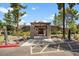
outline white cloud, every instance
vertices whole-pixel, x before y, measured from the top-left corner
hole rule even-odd
[[[3,13],[7,13],[8,11],[6,8],[0,7],[0,12]]]
[[[44,19],[47,19],[54,20],[54,18],[55,14],[53,14],[48,17]]]
[[[27,14],[25,14],[21,17],[19,18],[23,18],[29,15]]]
[[[53,14],[48,18],[51,19],[53,20],[55,15]]]
[[[12,8],[11,9],[10,7],[6,9],[12,11],[14,9]]]
[[[22,20],[19,22],[19,25],[23,25],[25,22],[26,21]]]
[[[34,7],[32,7],[32,10],[36,10],[36,8]]]
[[[0,12],[3,13],[7,13],[9,9],[11,11],[14,9],[9,7],[10,8],[6,8],[0,7]]]
[[[42,20],[42,22],[49,22],[46,20]]]
[[[26,25],[31,25],[31,23],[26,23]]]
[[[47,20],[37,19],[39,20],[34,20],[34,22],[49,22]]]
[[[29,23],[25,22],[25,20],[21,20],[19,23],[19,25],[25,25],[23,24],[28,25],[32,25]]]

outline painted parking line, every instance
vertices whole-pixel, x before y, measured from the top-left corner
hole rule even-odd
[[[42,49],[40,53],[42,53],[49,45],[50,44],[47,45]]]
[[[33,47],[32,45],[32,49],[33,49],[38,45],[34,45]]]
[[[33,49],[37,46],[43,45],[41,44],[38,45],[34,45],[34,47],[32,46],[31,45],[30,50],[31,54],[33,54]],[[38,53],[41,53],[46,49],[49,44],[48,45],[44,45],[46,46],[41,50],[42,51]]]
[[[60,50],[62,51],[49,51],[43,52],[39,53],[41,52],[31,53],[34,54],[38,54],[49,53],[53,53],[64,52],[64,50]]]
[[[48,53],[53,53],[60,52],[64,52],[64,50],[60,50],[60,48],[59,50],[60,46],[59,44],[58,47],[56,50],[49,51],[45,51],[46,48],[48,48],[49,44],[45,45],[45,47],[39,52],[37,52],[33,53],[33,47],[31,46],[30,50],[31,54],[37,54]],[[38,46],[38,45],[37,44],[37,46]]]
[[[73,49],[70,43],[67,43],[71,50],[72,52],[73,50]]]
[[[60,51],[60,43],[57,48],[57,51]]]
[[[30,46],[30,53],[33,54],[32,51],[32,46]]]
[[[79,49],[74,49],[74,51],[79,51]]]
[[[71,42],[68,43],[67,41],[68,46],[70,47],[71,51],[79,51],[79,49],[78,48],[74,48],[70,43],[73,43]]]
[[[36,46],[42,45],[43,44],[39,44],[37,45],[33,46],[35,47],[31,46],[31,54],[38,54],[47,53],[51,53],[60,52],[64,52],[66,50],[60,50],[60,44],[58,45],[56,50],[49,51],[45,51],[46,47],[47,49],[49,44],[45,45],[43,49],[42,47],[42,50],[39,52],[37,52],[33,53],[33,47],[35,49]],[[68,47],[69,47],[71,51],[79,51],[79,49],[74,49],[72,45],[70,44],[73,42],[66,42]]]

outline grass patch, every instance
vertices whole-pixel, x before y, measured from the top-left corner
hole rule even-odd
[[[4,40],[4,36],[0,36],[0,42]]]

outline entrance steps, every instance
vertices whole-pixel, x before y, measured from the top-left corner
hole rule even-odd
[[[34,39],[46,39],[46,36],[34,36]]]

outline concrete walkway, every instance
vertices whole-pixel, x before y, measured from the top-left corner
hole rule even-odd
[[[29,46],[34,44],[27,42],[25,42],[25,43],[21,45],[21,47],[24,46]]]
[[[53,42],[58,40],[58,42],[61,41],[62,43],[62,40],[61,39],[57,39],[53,38],[55,39],[42,39],[44,40],[36,39],[30,39],[26,42],[21,45],[21,46],[25,46],[34,45],[45,43],[47,42],[48,43],[49,42],[55,44],[55,42]]]

